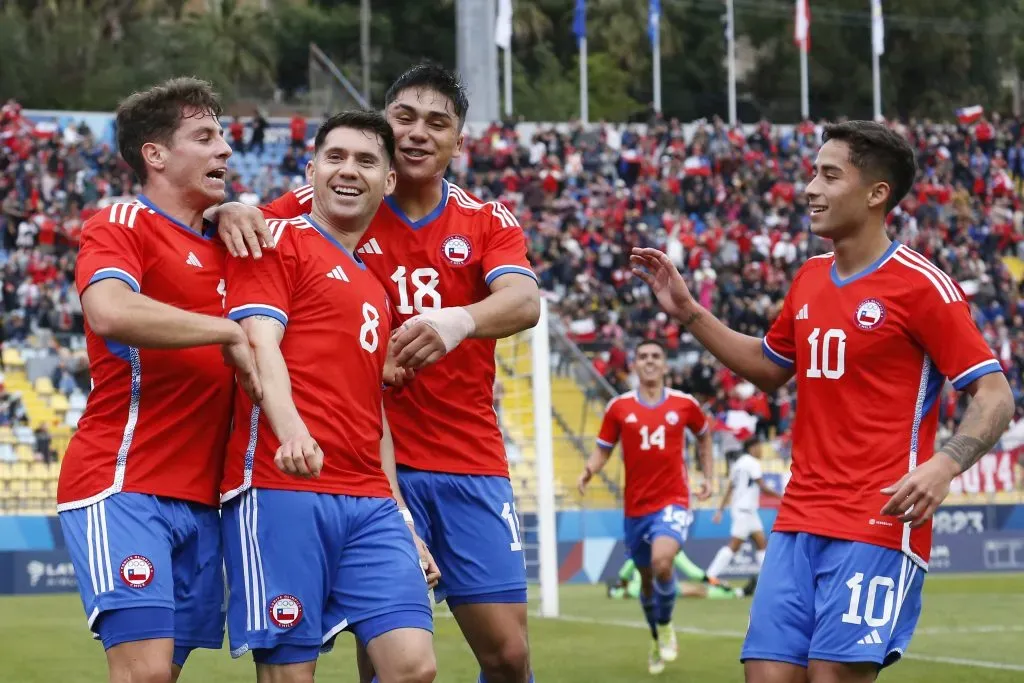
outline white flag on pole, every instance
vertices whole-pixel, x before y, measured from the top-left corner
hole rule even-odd
[[[512,0],[498,0],[498,10],[495,31],[495,41],[498,47],[507,50],[511,48],[512,28]]]
[[[884,27],[884,23],[881,0],[871,0],[872,30],[872,42],[874,54],[881,55],[885,53]]]

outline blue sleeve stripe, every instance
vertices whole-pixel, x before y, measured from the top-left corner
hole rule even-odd
[[[602,447],[611,449],[614,448],[615,444],[603,440],[599,438],[596,441],[597,445]]]
[[[117,279],[126,283],[137,293],[141,292],[141,288],[137,279],[129,273],[120,268],[108,267],[99,269],[94,273],[87,285],[91,285],[106,279]]]
[[[969,369],[954,379],[952,383],[955,389],[959,391],[965,388],[978,378],[991,373],[1002,372],[1002,368],[999,362],[995,359],[991,359]]]
[[[283,326],[287,327],[288,321],[288,316],[281,310],[272,306],[257,304],[250,304],[241,306],[231,309],[228,314],[228,318],[235,321],[240,321],[246,318],[261,315],[268,316],[280,322]]]
[[[506,265],[497,267],[493,269],[485,275],[485,284],[490,285],[494,280],[503,275],[513,273],[527,276],[539,283],[537,276],[531,269],[520,266],[512,265]]]
[[[781,367],[788,370],[794,369],[794,361],[783,356],[772,349],[765,338],[762,341],[762,346],[767,358]]]

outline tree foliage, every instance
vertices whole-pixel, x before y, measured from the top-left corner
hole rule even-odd
[[[222,0],[211,13],[189,14],[186,0],[0,0],[0,96],[15,96],[31,107],[109,109],[129,91],[174,75],[191,74],[212,80],[227,99],[278,89],[288,97],[301,95],[308,87],[308,44],[315,42],[360,86],[360,0],[274,0],[264,12],[258,3]],[[881,59],[882,91],[885,115],[949,117],[955,107],[978,103],[991,107],[1007,104],[1006,80],[1024,61],[1024,0],[886,0],[886,52]],[[572,31],[574,0],[514,0],[514,99],[517,117],[535,120],[562,120],[579,115],[578,48]],[[662,0],[661,45],[662,98],[665,114],[687,120],[727,113],[723,4],[716,0]],[[591,119],[625,120],[648,112],[653,97],[652,60],[645,0],[588,0],[588,65]],[[869,0],[812,1],[812,48],[809,59],[811,107],[814,117],[870,116],[872,99]],[[794,120],[799,112],[799,57],[793,42],[793,4],[791,0],[734,0],[740,58],[754,66],[738,87],[743,119],[764,115],[780,120]],[[414,62],[425,58],[455,65],[455,0],[393,0],[372,3],[372,100],[379,105],[388,83]]]

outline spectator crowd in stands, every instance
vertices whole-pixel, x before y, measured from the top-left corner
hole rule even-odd
[[[639,339],[660,339],[672,353],[671,384],[702,397],[717,415],[738,408],[761,418],[760,426],[785,434],[794,409],[786,389],[769,398],[732,375],[698,347],[691,336],[658,310],[646,287],[629,272],[628,253],[636,245],[664,249],[685,274],[698,300],[738,331],[762,336],[777,313],[794,272],[808,256],[827,251],[828,244],[810,234],[805,188],[820,138],[820,124],[806,121],[794,126],[773,126],[768,122],[732,129],[719,120],[686,124],[658,119],[647,124],[541,127],[496,124],[467,136],[464,152],[450,171],[453,180],[480,198],[507,203],[526,230],[531,260],[566,332],[593,357],[594,369],[620,391],[630,386],[629,349]],[[992,116],[967,125],[914,121],[893,123],[917,148],[920,173],[913,191],[890,216],[890,235],[922,253],[956,278],[970,298],[975,319],[1006,370],[1020,406],[1024,395],[1024,310],[1019,297],[1024,256],[1024,214],[1017,179],[1024,178],[1024,133],[1021,120]],[[75,253],[83,221],[114,199],[133,193],[131,174],[124,162],[85,125],[60,127],[30,123],[16,103],[8,102],[0,112],[0,266],[3,270],[2,340],[9,345],[42,338],[56,350],[84,329],[81,307],[74,285]],[[229,197],[252,203],[270,199],[301,182],[309,134],[300,118],[291,122],[279,162],[267,164],[246,155],[265,154],[266,120],[259,113],[249,121],[232,123],[227,131],[243,171],[231,173]],[[83,354],[66,352],[52,382],[61,390],[89,389]],[[940,400],[941,421],[949,426],[964,406],[951,391]]]

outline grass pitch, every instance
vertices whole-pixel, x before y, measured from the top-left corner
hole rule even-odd
[[[1024,575],[932,576],[926,580],[923,614],[906,659],[883,673],[879,680],[906,683],[1018,683],[1024,679]],[[613,601],[605,598],[603,586],[562,586],[560,597],[562,618],[530,620],[532,657],[538,683],[630,683],[652,679],[646,672],[647,634],[638,605],[633,601]],[[0,598],[0,681],[7,683],[106,683],[103,647],[89,638],[81,605],[76,594]],[[747,620],[749,600],[721,601],[680,599],[674,621],[680,632],[680,659],[657,678],[664,681],[727,682],[743,680],[738,655]],[[439,683],[476,683],[476,664],[454,621],[441,606],[435,625]],[[232,661],[227,652],[199,650],[192,654],[180,678],[181,683],[246,683],[256,680],[250,657]],[[317,680],[337,682],[356,681],[351,635],[342,635],[336,650],[319,661]]]

